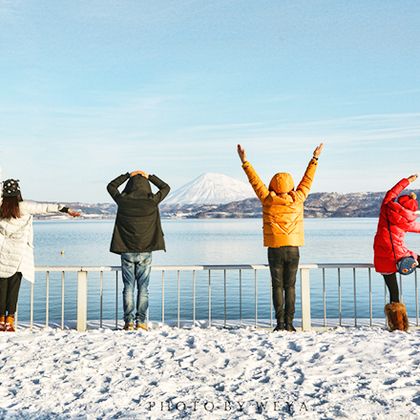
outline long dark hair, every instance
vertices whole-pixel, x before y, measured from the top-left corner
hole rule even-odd
[[[20,212],[19,202],[22,201],[20,197],[3,197],[3,199],[2,203],[0,207],[0,219],[20,218],[21,215]]]

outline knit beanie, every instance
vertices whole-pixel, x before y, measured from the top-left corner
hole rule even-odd
[[[21,197],[21,193],[19,185],[19,180],[9,179],[8,179],[3,182],[3,188],[2,193],[3,197]]]

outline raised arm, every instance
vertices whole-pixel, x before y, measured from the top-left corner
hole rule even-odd
[[[309,194],[315,174],[318,162],[318,158],[322,152],[324,146],[322,142],[320,145],[316,147],[313,153],[313,156],[310,161],[303,177],[296,189],[297,193],[299,197],[302,201],[306,200],[306,199]]]
[[[384,198],[383,203],[385,205],[394,200],[398,197],[398,196],[408,185],[416,180],[418,176],[419,175],[415,174],[408,177],[409,178],[404,178],[401,180],[389,190],[386,194]]]
[[[265,184],[262,181],[252,166],[247,160],[245,151],[239,143],[237,146],[237,151],[240,159],[242,163],[242,167],[247,175],[248,179],[258,198],[262,201],[269,195],[269,191]]]
[[[25,213],[34,215],[39,214],[56,213],[60,212],[65,213],[73,217],[77,217],[80,216],[80,213],[76,211],[64,206],[60,204],[48,203],[43,203],[31,201],[22,201],[20,205],[22,212]]]
[[[419,233],[420,233],[420,223],[416,222],[414,222],[410,227],[408,231],[408,232]]]
[[[158,192],[153,195],[153,200],[157,203],[159,203],[164,200],[167,195],[169,194],[170,190],[170,186],[155,175],[149,175],[148,177],[149,181],[155,185],[159,190]]]
[[[110,182],[107,186],[107,190],[108,192],[114,200],[115,201],[117,202],[121,194],[118,190],[118,187],[128,180],[133,173],[131,174],[127,172],[126,174],[123,174],[119,176]]]
[[[161,202],[167,196],[170,191],[170,186],[163,181],[155,175],[150,175],[146,172],[141,170],[136,170],[129,175],[131,176],[140,175],[147,179],[156,186],[159,190],[157,193],[153,194],[153,199],[157,204]]]

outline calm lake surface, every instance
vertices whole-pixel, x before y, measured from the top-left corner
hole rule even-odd
[[[160,251],[153,253],[153,265],[267,264],[267,252],[262,243],[262,222],[258,219],[231,219],[227,220],[163,220],[167,252]],[[108,252],[113,228],[113,221],[66,220],[62,221],[34,221],[36,266],[104,266],[120,264],[119,256]],[[378,219],[347,218],[343,219],[305,219],[306,244],[301,249],[301,263],[370,263],[373,259],[372,245]],[[244,270],[241,275],[242,288],[241,297],[239,290],[239,271],[228,271],[226,285],[227,299],[226,315],[228,319],[255,319],[256,304],[259,319],[270,319],[270,281],[268,271],[258,271],[258,299],[255,298],[255,279],[253,270]],[[353,269],[342,269],[340,275],[341,290],[339,290],[337,270],[325,270],[327,318],[337,318],[339,314],[338,294],[342,295],[342,317],[353,317],[355,309]],[[105,273],[103,281],[103,319],[122,318],[122,303],[121,298],[122,282],[120,276],[116,287],[115,273]],[[356,309],[358,317],[369,317],[369,285],[367,269],[357,269],[356,274]],[[178,314],[177,272],[166,272],[165,277],[165,319],[176,319]],[[49,287],[49,320],[58,322],[61,318],[62,306],[61,273],[51,273]],[[223,271],[212,272],[212,319],[223,319],[225,315]],[[196,319],[208,319],[208,272],[196,272]],[[311,270],[311,309],[313,318],[323,318],[324,314],[322,279],[322,270]],[[192,320],[192,273],[180,273],[180,318]],[[153,271],[150,286],[150,319],[160,320],[162,315],[162,273]],[[39,323],[46,319],[46,286],[45,273],[38,273],[34,291],[34,317]],[[76,297],[76,274],[68,273],[65,278],[64,295],[64,319],[69,320],[75,319]],[[89,319],[100,319],[100,278],[98,273],[89,274]],[[384,289],[382,277],[372,271],[372,289],[373,317],[383,317]],[[415,279],[413,275],[403,278],[404,299],[411,316],[415,316]],[[22,286],[19,304],[19,316],[21,320],[29,319],[29,288],[26,280]],[[420,251],[420,234],[407,234],[407,244],[411,249]],[[297,296],[296,317],[300,317],[299,286]]]

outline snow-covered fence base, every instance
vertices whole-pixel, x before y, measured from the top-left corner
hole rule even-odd
[[[196,321],[188,320],[182,321],[179,325],[177,320],[168,320],[164,323],[156,321],[151,321],[148,325],[151,330],[161,329],[165,326],[190,330],[199,329],[203,329],[211,327],[230,330],[244,328],[248,328],[260,331],[273,331],[273,326],[270,320],[260,320],[257,327],[253,319],[240,321],[236,320],[213,320],[211,325],[206,321]],[[312,319],[310,331],[315,331],[319,332],[336,329],[342,327],[348,328],[354,326],[354,321],[352,318],[346,319],[330,318],[325,325],[325,319]],[[60,323],[49,322],[48,327],[41,323],[36,323],[20,322],[18,325],[18,330],[27,331],[41,331],[47,329],[77,330],[77,320],[66,321],[63,328]],[[114,320],[91,320],[86,323],[86,331],[102,329],[107,329],[116,331],[123,330],[124,323],[121,319],[116,326]],[[370,327],[388,329],[383,318],[375,319],[358,319],[358,326],[363,327]],[[309,331],[302,328],[302,320],[298,318],[293,321],[298,333]],[[410,330],[420,329],[416,324],[416,318],[409,318]]]

